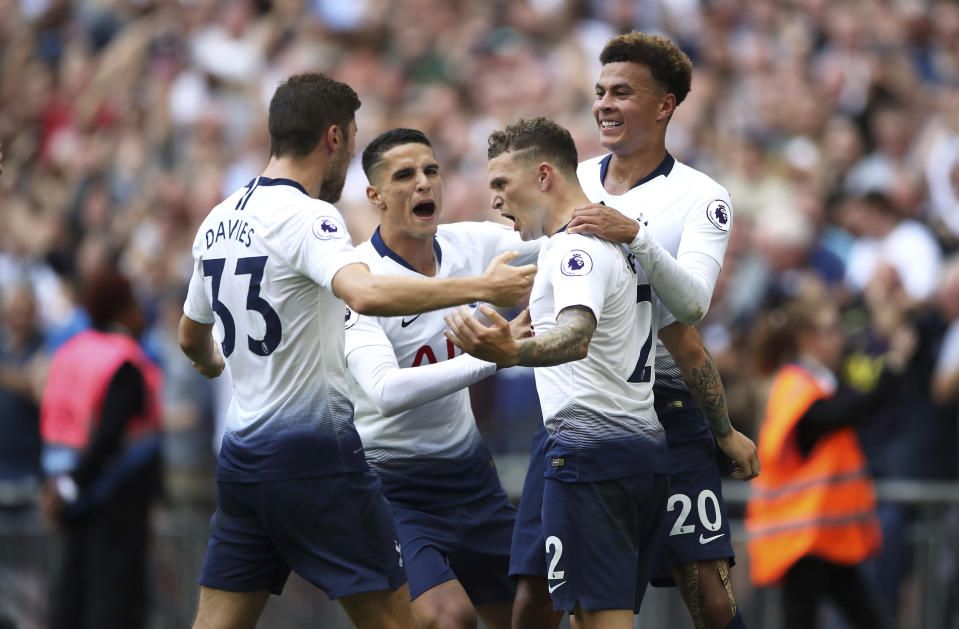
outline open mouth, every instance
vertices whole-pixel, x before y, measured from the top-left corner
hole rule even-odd
[[[436,209],[435,203],[431,200],[423,200],[414,205],[413,212],[417,217],[424,218],[431,218],[435,215]]]
[[[507,214],[501,214],[502,217],[507,219],[514,223],[514,231],[518,231],[518,227],[516,223],[515,217]]]
[[[603,129],[609,129],[617,127],[622,126],[622,122],[606,120],[602,120],[604,121],[600,121],[600,127]]]

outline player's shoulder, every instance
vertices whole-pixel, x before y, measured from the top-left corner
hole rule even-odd
[[[605,153],[579,162],[577,169],[577,173],[599,170],[604,159],[608,157],[610,153]]]
[[[454,243],[472,243],[479,239],[491,238],[498,239],[512,231],[509,226],[491,221],[462,221],[462,222],[442,224],[438,226],[436,238]]]
[[[618,245],[591,235],[575,233],[569,233],[564,231],[551,237],[548,244],[551,261],[559,261],[561,268],[566,275],[580,275],[588,273],[593,265],[619,261],[623,256],[621,249]]]
[[[692,194],[700,198],[721,199],[729,201],[729,192],[724,187],[707,174],[686,164],[676,160],[673,172],[669,175],[675,186],[688,190]]]

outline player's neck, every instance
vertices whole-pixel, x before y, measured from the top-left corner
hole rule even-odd
[[[318,198],[321,187],[324,171],[321,165],[317,164],[315,158],[309,157],[297,160],[287,157],[281,157],[271,156],[269,163],[261,175],[271,179],[289,179],[300,184],[311,198]]]
[[[546,229],[546,236],[553,236],[568,224],[572,218],[573,211],[578,207],[589,205],[591,202],[579,185],[570,187],[561,194],[556,195],[549,212],[549,218]]]
[[[427,277],[433,277],[436,273],[436,262],[433,244],[433,239],[414,238],[397,231],[393,231],[381,224],[380,229],[380,236],[386,246],[398,255],[418,272]]]
[[[613,153],[608,165],[603,185],[606,191],[612,194],[622,194],[634,187],[637,182],[641,181],[658,167],[666,157],[665,145],[661,143],[651,143],[648,147],[625,155]]]

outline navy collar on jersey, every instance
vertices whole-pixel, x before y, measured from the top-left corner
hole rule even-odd
[[[657,167],[645,177],[630,187],[634,188],[650,181],[659,175],[668,176],[676,162],[672,155],[667,151],[665,157]],[[604,182],[608,167],[612,154],[604,156],[600,163],[600,184]]]
[[[309,196],[306,190],[299,182],[285,178],[276,178],[274,179],[260,176],[250,181],[247,185],[246,188],[250,189],[256,186],[270,186],[285,185],[293,187],[305,194]]]
[[[571,221],[572,220],[570,220],[555,232],[554,232],[553,236],[566,231],[568,226]]]
[[[420,272],[398,254],[389,248],[381,238],[379,225],[371,238],[371,243],[376,251],[382,256],[389,257],[404,267],[415,272]],[[440,246],[435,236],[433,237],[433,248],[438,264],[442,264],[442,254]]]

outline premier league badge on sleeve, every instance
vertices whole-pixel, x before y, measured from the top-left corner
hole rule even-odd
[[[358,321],[359,317],[359,313],[353,310],[347,306],[345,310],[345,329],[349,329]]]
[[[564,275],[571,276],[581,276],[586,275],[592,271],[593,265],[591,258],[586,251],[575,249],[564,255],[561,265],[561,270]]]
[[[714,226],[723,231],[728,231],[730,227],[731,217],[731,211],[728,204],[722,200],[714,200],[707,205],[707,217]]]
[[[314,236],[321,240],[337,239],[343,237],[346,232],[345,229],[336,218],[329,216],[321,216],[316,219],[313,224],[312,229]]]

